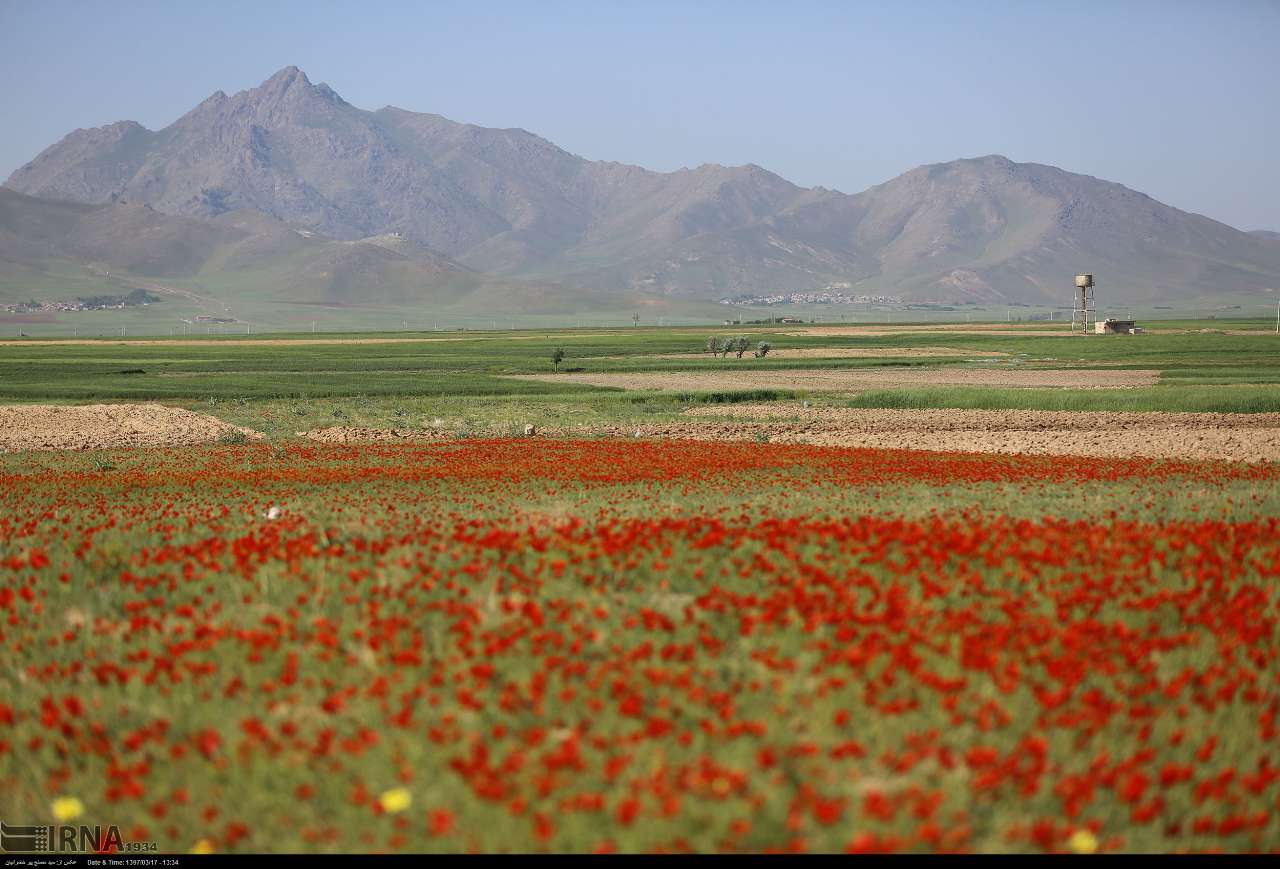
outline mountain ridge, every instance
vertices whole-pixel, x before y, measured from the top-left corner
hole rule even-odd
[[[586,160],[523,128],[488,128],[390,106],[371,111],[352,106],[326,84],[313,84],[302,70],[289,65],[255,87],[229,96],[218,90],[167,127],[153,132],[131,121],[72,132],[12,174],[5,185],[26,194],[82,202],[142,202],[168,214],[206,219],[246,207],[343,241],[395,233],[477,272],[616,293],[650,293],[694,300],[847,283],[858,291],[940,301],[1057,301],[1068,293],[1071,273],[1092,270],[1131,302],[1249,293],[1280,285],[1280,254],[1270,239],[1173,208],[1114,182],[992,154],[918,167],[857,194],[798,186],[756,164],[709,164],[663,173],[623,163]]]

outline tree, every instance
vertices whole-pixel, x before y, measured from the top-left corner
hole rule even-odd
[[[747,337],[741,336],[733,343],[736,350],[736,358],[741,358],[749,346],[749,341]]]
[[[558,372],[559,364],[565,359],[565,354],[562,348],[557,347],[554,351],[552,357],[553,364],[556,372]]]
[[[640,320],[638,313],[633,313],[633,325],[637,328]]]
[[[706,344],[706,350],[714,356],[719,352],[720,346],[719,337],[713,336],[708,338]]]
[[[771,350],[771,346],[769,342],[762,341],[758,345],[757,349],[753,355],[757,358],[763,358],[768,355],[769,351]]]

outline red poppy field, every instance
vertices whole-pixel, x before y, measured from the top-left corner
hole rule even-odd
[[[853,450],[764,444],[529,439],[411,446],[249,445],[112,453],[109,462],[72,454],[0,458],[0,625],[4,688],[0,703],[0,816],[17,823],[117,824],[126,841],[154,841],[162,851],[951,851],[1274,850],[1280,847],[1280,525],[1276,467]]]

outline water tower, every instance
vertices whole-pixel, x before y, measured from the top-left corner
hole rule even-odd
[[[1095,330],[1096,314],[1094,298],[1094,290],[1095,284],[1092,274],[1076,274],[1075,279],[1075,292],[1072,323],[1072,333],[1079,331],[1082,334],[1088,334]]]

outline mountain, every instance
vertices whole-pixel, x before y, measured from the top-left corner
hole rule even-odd
[[[392,107],[369,111],[352,106],[325,84],[314,84],[296,67],[284,68],[258,87],[229,96],[218,91],[167,128],[154,132],[130,121],[72,133],[14,173],[5,184],[29,195],[80,202],[145,204],[167,214],[207,219],[249,209],[339,240],[377,239],[393,234],[479,272],[624,294],[647,293],[699,300],[849,282],[857,293],[892,294],[914,299],[1061,302],[1076,271],[1092,271],[1112,300],[1133,302],[1199,299],[1280,286],[1280,249],[1267,239],[1171,207],[1117,184],[1047,166],[992,156],[920,167],[859,194],[801,188],[758,166],[704,166],[667,173],[578,157],[525,130],[485,128]]]
[[[168,213],[208,218],[232,209],[251,208],[343,240],[395,232],[480,270],[506,274],[537,273],[561,277],[586,264],[662,254],[674,243],[709,229],[734,227],[765,216],[806,194],[800,189],[757,167],[728,168],[712,166],[667,175],[620,164],[586,162],[523,130],[492,130],[392,108],[370,113],[351,106],[325,85],[313,85],[301,71],[289,66],[256,88],[229,97],[217,92],[165,130],[151,132],[132,122],[75,132],[14,173],[6,183],[11,188],[37,196],[86,202],[140,201]]]
[[[1249,232],[1250,235],[1269,241],[1280,242],[1280,232],[1265,230],[1254,230]]]
[[[1280,286],[1280,252],[1260,239],[1203,216],[1183,212],[1119,184],[1034,163],[1016,163],[996,155],[920,167],[850,198],[826,200],[792,209],[772,222],[790,235],[815,234],[825,227],[838,227],[845,233],[827,242],[833,247],[873,253],[874,261],[864,264],[869,273],[905,296],[1041,301],[1061,300],[1074,272],[1087,271],[1097,274],[1101,293],[1116,301],[1145,302],[1203,297]]]
[[[69,287],[62,296],[140,287],[206,300],[216,308],[249,296],[275,306],[388,307],[456,306],[471,300],[479,307],[489,306],[496,296],[528,308],[574,309],[562,288],[483,275],[395,235],[350,241],[336,240],[309,231],[296,229],[253,209],[229,211],[207,220],[164,214],[147,205],[120,202],[93,205],[40,199],[0,187],[0,289],[10,285],[12,301],[22,301],[34,295],[50,296],[50,287]]]

